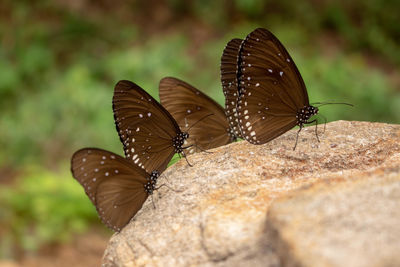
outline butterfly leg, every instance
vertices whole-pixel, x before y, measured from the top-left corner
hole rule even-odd
[[[198,149],[202,151],[200,152],[211,153],[213,152],[210,152],[201,148],[202,147],[197,146],[197,144],[193,145]]]
[[[321,114],[319,114],[324,120],[324,126],[323,135],[325,133],[327,120],[326,117]]]
[[[185,153],[183,152],[185,151],[182,151],[182,155],[186,160],[189,166],[192,167],[194,166],[190,164]]]
[[[315,134],[318,141],[319,142],[320,142],[320,138],[319,140],[317,125],[318,127],[318,121],[319,120],[315,119],[313,120],[307,123],[309,123],[310,124],[314,122],[315,122]]]
[[[180,190],[176,190],[172,188],[166,184],[165,183],[161,185],[158,187],[154,189],[157,190],[164,186],[171,190],[171,191],[176,192],[184,192]]]
[[[295,151],[295,149],[297,146],[299,134],[303,127],[302,125],[298,126],[300,127],[298,131],[296,136],[296,140],[295,144],[293,148],[293,151]]]
[[[170,183],[166,175],[164,174],[162,174],[163,178],[164,176],[165,178],[166,179],[168,183]]]
[[[153,194],[151,194],[151,198],[154,210],[155,208],[156,210],[156,207],[154,203]]]

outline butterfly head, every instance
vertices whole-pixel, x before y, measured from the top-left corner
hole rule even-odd
[[[172,144],[175,149],[176,153],[182,153],[183,151],[183,146],[185,142],[186,139],[189,138],[189,134],[186,132],[179,132],[172,140]]]
[[[304,124],[307,124],[309,119],[313,116],[317,114],[319,110],[318,107],[316,107],[309,105],[310,106],[305,106],[298,111],[296,115],[297,122],[297,126],[298,124],[301,128]]]

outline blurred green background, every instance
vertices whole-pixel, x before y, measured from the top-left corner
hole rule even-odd
[[[45,246],[56,243],[70,242],[76,234],[83,234],[100,224],[95,210],[78,184],[73,180],[69,170],[69,161],[73,152],[82,147],[100,147],[122,155],[122,148],[114,126],[111,104],[113,88],[117,80],[128,79],[137,83],[156,97],[159,80],[167,75],[183,79],[213,97],[220,103],[224,103],[219,77],[220,56],[226,43],[234,37],[243,38],[256,27],[267,27],[282,41],[294,59],[306,83],[311,101],[336,101],[352,103],[354,108],[333,105],[321,108],[321,113],[331,121],[341,119],[400,123],[400,26],[398,22],[399,0],[364,0],[346,1],[308,0],[295,3],[289,0],[274,1],[270,0],[190,0],[135,1],[45,0],[1,0],[0,6],[0,258],[20,259],[28,255],[36,255]]]

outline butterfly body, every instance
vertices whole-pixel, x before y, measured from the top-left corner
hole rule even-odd
[[[147,178],[147,182],[144,186],[144,188],[145,192],[149,195],[153,194],[153,192],[156,188],[157,179],[159,178],[160,174],[157,170],[155,170],[149,175],[151,176]]]
[[[296,125],[298,125],[301,129],[304,125],[305,124],[309,124],[311,123],[309,120],[311,117],[317,114],[319,110],[318,107],[316,107],[309,105],[310,106],[305,106],[299,110],[297,112],[296,117],[297,121]]]

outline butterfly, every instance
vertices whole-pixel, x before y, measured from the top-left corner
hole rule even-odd
[[[74,153],[71,160],[71,171],[74,177],[83,187],[88,197],[95,206],[98,213],[103,223],[113,230],[119,232],[141,208],[148,196],[151,195],[156,188],[156,183],[159,176],[164,169],[153,170],[149,173],[139,166],[124,158],[111,152],[95,148],[84,148]]]
[[[113,99],[113,109],[116,128],[123,146],[126,158],[139,166],[149,172],[155,169],[165,169],[175,153],[186,157],[184,149],[189,147],[183,147],[185,141],[189,136],[189,134],[181,131],[177,123],[170,113],[151,96],[139,86],[130,81],[122,80],[117,83],[115,87]]]
[[[235,136],[241,137],[240,127],[238,122],[237,109],[237,102],[240,95],[240,88],[238,84],[238,77],[240,77],[239,70],[240,72],[238,61],[239,63],[239,54],[240,46],[243,40],[235,38],[230,41],[226,46],[221,57],[221,64],[220,68],[221,72],[221,79],[222,87],[225,98],[225,113],[230,125],[234,132]]]
[[[192,153],[218,147],[232,142],[236,140],[236,136],[231,129],[227,120],[224,110],[219,104],[209,97],[184,81],[170,77],[166,77],[161,80],[159,86],[159,94],[161,103],[175,119],[181,129],[185,129],[185,131],[190,133],[190,137],[187,140],[187,145],[193,147],[188,151]]]
[[[318,113],[318,108],[310,105],[306,87],[300,73],[288,52],[278,39],[269,31],[262,28],[258,28],[252,32],[241,42],[238,55],[238,65],[237,78],[239,85],[240,94],[237,104],[237,112],[240,130],[244,139],[253,144],[263,144],[273,139],[289,130],[295,126],[300,126],[299,133],[305,124],[317,123],[317,119],[311,120],[309,119]],[[294,148],[296,149],[298,134]]]

